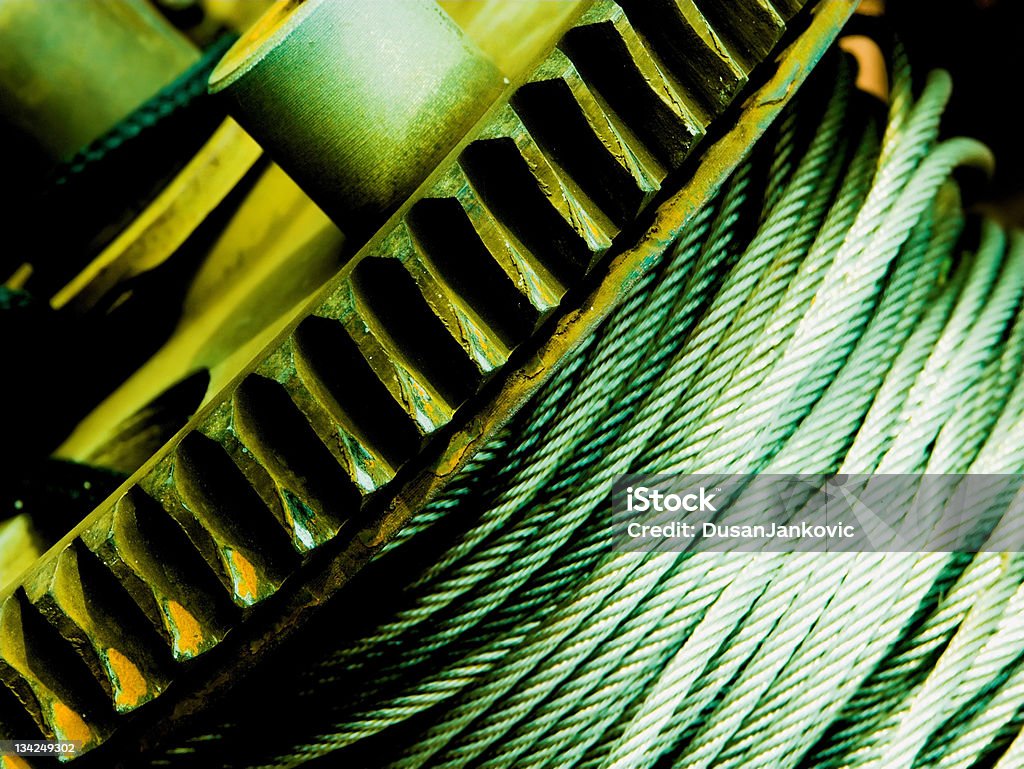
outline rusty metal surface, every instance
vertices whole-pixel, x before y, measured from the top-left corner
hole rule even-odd
[[[430,178],[249,367],[118,491],[41,558],[24,578],[0,597],[0,679],[25,713],[4,718],[12,703],[0,701],[0,736],[13,736],[11,719],[32,718],[42,736],[83,740],[87,751],[76,763],[110,767],[114,734],[142,745],[205,698],[281,640],[342,586],[531,394],[564,354],[605,316],[618,296],[650,266],[768,127],[853,11],[855,0],[820,0],[798,13],[797,3],[756,0],[736,4],[733,17],[688,0],[596,0],[583,12],[547,59],[505,95]],[[758,45],[743,31],[749,23],[775,39]],[[690,69],[697,61],[716,68],[713,82]],[[780,38],[784,48],[756,66]]]

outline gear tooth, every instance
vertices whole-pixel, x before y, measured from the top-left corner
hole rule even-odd
[[[747,80],[751,63],[741,55],[721,36],[708,15],[695,5],[695,0],[621,0],[620,5],[653,60],[705,120],[713,119],[729,106]],[[713,3],[723,16],[729,17],[730,12],[723,3]]]
[[[358,499],[353,498],[352,507],[358,507],[366,497],[380,489],[394,478],[395,469],[377,448],[357,434],[345,410],[333,395],[330,385],[326,381],[308,344],[302,344],[310,335],[296,332],[285,344],[290,348],[293,365],[285,371],[279,371],[277,378],[335,462],[343,469]],[[274,475],[281,478],[288,473],[279,469]],[[346,376],[338,372],[341,378]]]
[[[390,336],[372,307],[388,297],[388,285],[376,285],[377,275],[371,275],[372,291],[365,291],[365,286],[356,286],[355,277],[366,278],[366,270],[359,277],[354,269],[350,278],[340,283],[326,301],[313,314],[338,322],[351,341],[359,356],[404,415],[417,435],[417,446],[422,446],[425,439],[450,423],[455,409],[426,377],[406,358],[401,346]],[[361,260],[357,268],[367,261],[379,262],[385,260],[372,258]]]
[[[341,524],[329,518],[321,521],[310,510],[299,518],[306,525],[298,525],[294,513],[299,497],[287,471],[281,469],[272,472],[270,468],[284,461],[270,452],[268,461],[262,452],[254,450],[249,444],[258,445],[260,439],[246,429],[246,415],[236,422],[235,398],[219,406],[199,431],[218,444],[233,466],[226,468],[246,494],[254,494],[284,532],[291,549],[297,553],[304,553],[330,540]]]
[[[563,284],[575,283],[606,253],[618,229],[565,173],[553,165],[510,106],[506,106],[481,138],[467,146],[460,156],[460,164],[477,193],[502,224]]]
[[[277,496],[285,510],[286,527],[294,531],[297,523],[294,505],[297,498],[330,523],[313,536],[318,545],[332,538],[355,509],[359,509],[366,498],[393,479],[396,471],[390,460],[371,443],[363,440],[335,396],[330,380],[343,385],[349,374],[326,361],[308,323],[303,323],[282,345],[277,354],[255,372],[279,384],[293,405],[276,393],[276,413],[280,414],[275,435],[257,436],[269,426],[253,420],[247,428],[244,414],[239,425],[249,436],[253,455],[258,455],[279,488]],[[313,479],[304,477],[301,470],[311,459],[321,468]],[[342,333],[339,325],[320,318],[323,323],[335,326]],[[337,466],[343,469],[344,477],[335,470]]]
[[[143,487],[181,527],[235,604],[244,608],[259,602],[278,590],[287,570],[279,541],[268,532],[265,510],[244,487],[231,472],[233,465],[216,443],[199,432],[193,432],[183,438],[171,455],[158,465],[156,472],[143,482]]]
[[[233,432],[248,457],[262,467],[272,483],[279,523],[283,524],[292,549],[304,552],[318,547],[333,538],[360,505],[360,493],[334,459],[284,385],[266,376],[252,374],[244,380],[233,397]],[[278,370],[286,380],[293,371],[293,364]],[[274,526],[275,534],[280,535],[281,526]]]
[[[72,648],[38,613],[20,589],[7,597],[0,606],[0,678],[26,710],[46,739],[81,741],[83,752],[92,749],[104,741],[112,731],[112,711],[104,705],[104,694]]]
[[[413,298],[419,300],[463,352],[463,358],[475,368],[473,391],[488,377],[508,361],[509,349],[505,342],[483,318],[439,273],[422,240],[415,236],[407,221],[399,222],[381,245],[381,251],[389,254],[391,259],[399,261],[414,283],[419,295],[413,294]]]
[[[45,738],[37,723],[7,685],[0,683],[0,739],[7,740],[41,740]]]
[[[395,253],[396,258],[381,256],[364,259],[352,273],[352,289],[360,316],[366,328],[372,329],[389,358],[380,373],[401,378],[401,399],[420,399],[423,393],[437,393],[447,412],[446,424],[453,410],[478,389],[482,381],[480,370],[470,359],[463,348],[433,311],[407,265],[401,261],[401,255]],[[379,358],[370,362],[376,367]]]
[[[382,481],[415,454],[422,444],[422,436],[408,413],[392,395],[341,323],[333,319],[312,315],[300,324],[292,338],[297,369],[313,396],[334,419],[340,433],[345,432],[344,443],[355,442],[349,453],[356,471]]]
[[[807,0],[770,0],[770,3],[783,19],[788,22],[792,18],[807,4]]]
[[[168,685],[170,656],[137,607],[90,551],[73,540],[58,554],[41,562],[25,584],[26,595],[39,612],[72,647],[109,697],[117,712],[129,712],[160,695]]]
[[[111,507],[103,510],[78,537],[83,547],[92,552],[132,600],[155,631],[162,636],[174,659],[183,660],[192,659],[217,645],[226,633],[230,609],[217,582],[181,529],[152,499],[136,487],[131,489]]]
[[[667,172],[637,138],[593,92],[569,59],[557,49],[533,74],[531,80],[518,89],[511,102],[518,115],[542,148],[619,227],[630,221],[652,200]]]
[[[569,30],[558,44],[558,48],[567,55],[591,88],[599,94],[666,168],[673,171],[680,166],[706,131],[708,114],[701,106],[696,94],[690,92],[667,70],[659,64],[620,6],[608,0],[598,0],[583,16],[577,26]]]
[[[728,3],[722,3],[715,0],[673,0],[679,3],[695,4],[699,11],[708,21],[719,38],[724,41],[745,74],[749,74],[758,63],[768,57],[785,32],[786,22],[769,0],[738,0]]]
[[[408,218],[409,224],[422,242],[432,242],[430,249],[439,264],[450,263],[453,270],[473,271],[477,279],[486,280],[486,302],[502,315],[496,323],[514,344],[536,329],[558,305],[566,289],[548,268],[491,211],[459,163],[455,163],[441,183],[433,191],[434,197],[423,199],[414,205]],[[489,265],[493,263],[511,284],[511,293],[507,291],[505,282]],[[475,255],[470,264],[458,258],[457,254]],[[456,249],[448,247],[453,236],[456,240]]]
[[[464,306],[459,312],[474,314],[502,348],[502,358],[506,360],[510,349],[530,335],[549,310],[556,305],[559,287],[537,261],[529,258],[529,252],[510,235],[490,213],[466,182],[456,191],[417,201],[407,217],[407,224],[424,263],[446,293]]]
[[[228,577],[233,600],[241,606],[252,605],[273,594],[296,564],[296,559],[283,533],[271,514],[220,444],[200,433],[194,432],[184,438],[177,447],[173,476],[178,497],[214,543],[223,573]]]

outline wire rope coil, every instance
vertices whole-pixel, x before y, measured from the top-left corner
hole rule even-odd
[[[446,493],[422,512],[361,579],[386,585],[358,621],[286,673],[295,680],[268,688],[291,691],[289,715],[231,717],[165,752],[153,766],[184,766],[214,751],[231,767],[294,767],[326,756],[355,765],[402,767],[574,767],[629,769],[644,767],[1011,767],[1019,764],[1024,703],[1024,566],[1020,554],[904,553],[613,553],[605,503],[613,479],[628,472],[1024,473],[1024,314],[1024,240],[994,224],[968,221],[950,174],[959,166],[991,167],[991,154],[972,139],[939,139],[940,119],[951,85],[940,71],[915,95],[909,65],[899,48],[892,54],[889,114],[885,121],[854,86],[850,62],[837,59],[807,86],[766,141],[605,323]],[[278,735],[250,744],[272,722]]]

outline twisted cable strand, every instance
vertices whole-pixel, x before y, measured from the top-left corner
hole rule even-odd
[[[1024,646],[1022,562],[990,554],[648,554],[608,552],[615,537],[604,509],[609,484],[627,472],[935,472],[1024,472],[1023,241],[986,226],[977,254],[955,255],[964,220],[948,174],[958,163],[989,164],[988,151],[964,139],[935,144],[949,77],[935,73],[915,100],[906,56],[898,45],[892,55],[889,119],[880,142],[876,125],[843,118],[857,98],[841,61],[833,81],[798,96],[757,160],[743,164],[714,205],[702,211],[656,269],[639,280],[607,322],[551,379],[536,399],[370,568],[401,568],[404,549],[430,544],[438,555],[422,574],[410,574],[398,607],[301,678],[310,725],[303,734],[278,738],[261,759],[220,755],[223,766],[293,767],[342,748],[340,761],[359,745],[384,746],[378,766],[595,769],[647,767],[793,769],[797,766],[969,766],[1020,727]],[[186,765],[247,734],[228,720],[162,757],[170,765]],[[951,493],[922,487],[894,504],[941,519]],[[977,503],[984,516],[1007,502],[994,491]],[[472,517],[474,525],[452,535],[453,515]],[[1017,522],[1003,519],[990,541],[1000,540]],[[1001,766],[1022,751],[1020,738],[1010,743]],[[755,189],[761,159],[767,160],[763,194]]]

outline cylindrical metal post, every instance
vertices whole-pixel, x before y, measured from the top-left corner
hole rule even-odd
[[[232,113],[270,154],[349,235],[371,232],[424,179],[502,90],[502,78],[497,69],[432,0],[284,0],[269,11],[228,53],[210,78],[210,91],[227,96]]]
[[[0,0],[0,121],[14,127],[26,145],[35,145],[43,162],[54,163],[69,156],[110,129],[197,60],[200,52],[143,0],[48,0]]]

